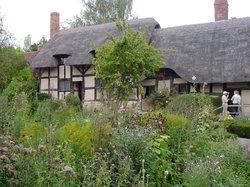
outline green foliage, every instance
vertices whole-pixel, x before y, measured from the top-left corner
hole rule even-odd
[[[47,100],[45,101],[39,102],[38,105],[37,109],[34,115],[34,119],[37,121],[46,121],[46,120],[50,115],[50,118],[52,114],[57,112],[61,110],[63,107],[63,101],[59,100]]]
[[[47,134],[47,130],[40,124],[38,123],[34,123],[28,126],[28,124],[20,133],[21,137],[20,135],[19,141],[23,144],[27,146],[37,147],[41,142],[42,137],[43,138],[46,138]]]
[[[38,101],[44,101],[48,99],[50,99],[50,94],[46,93],[43,93],[39,92],[38,91],[37,96]]]
[[[113,99],[117,101],[126,101],[132,92],[134,88],[139,88],[140,94],[142,90],[141,79],[143,75],[147,76],[151,76],[158,70],[163,63],[163,55],[161,54],[161,50],[154,48],[154,43],[148,44],[146,41],[146,35],[147,31],[141,32],[134,30],[130,29],[130,26],[124,21],[122,22],[117,22],[117,28],[121,35],[120,37],[115,38],[109,34],[109,41],[99,49],[96,49],[96,57],[94,61],[96,76],[104,86],[109,100]]]
[[[31,35],[30,34],[28,35],[24,38],[24,48],[23,46],[24,51],[30,51],[31,41]]]
[[[166,109],[166,112],[175,113],[173,114],[181,115],[188,118],[189,119],[193,120],[195,116],[196,118],[204,108],[208,112],[212,112],[212,105],[210,97],[203,94],[198,94],[194,93],[196,94],[188,94],[180,95],[174,98],[171,103],[170,103]]]
[[[69,21],[70,22],[68,24],[72,27],[81,27],[87,25],[92,25],[104,23],[112,22],[118,18],[119,20],[128,19],[131,13],[132,8],[133,0],[83,0],[83,3],[85,8],[82,12],[81,10],[80,16],[76,15],[73,20]]]
[[[24,69],[20,71],[17,75],[18,76],[13,77],[10,83],[6,89],[4,90],[4,94],[7,96],[9,101],[10,101],[16,96],[22,92],[24,92],[28,97],[31,101],[35,96],[35,94],[37,89],[37,85],[38,83],[31,69],[29,68],[24,68]]]
[[[222,106],[222,104],[221,97],[219,96],[215,96],[211,97],[211,100],[213,105],[215,109],[221,106]],[[222,108],[217,110],[216,109],[215,113],[218,114],[222,113]]]
[[[248,116],[244,116],[240,117],[240,116],[229,120],[225,120],[224,123],[225,126],[229,132],[238,135],[239,137],[246,138],[250,138],[250,118]]]
[[[69,106],[77,107],[81,107],[81,102],[79,97],[74,95],[71,93],[69,95],[68,93],[65,99],[66,104]]]
[[[7,47],[9,48],[0,48],[0,92],[1,92],[5,89],[12,79],[14,77],[25,67],[27,66],[27,63],[24,57],[24,56],[23,52],[19,49],[15,49],[11,47]]]
[[[2,14],[0,12],[0,46],[1,50],[3,48],[7,48],[13,46],[13,43],[14,39],[11,33],[8,32],[6,28],[4,28],[4,19]]]
[[[35,43],[31,44],[31,38],[30,34],[26,36],[24,40],[24,45],[23,50],[26,52],[38,51],[39,44],[40,45],[45,45],[43,44],[47,43],[47,41],[44,35],[40,40],[39,43]]]
[[[4,126],[7,124],[9,119],[8,114],[8,109],[9,109],[7,97],[3,96],[5,95],[0,94],[0,104],[1,102],[0,107],[0,121],[1,131],[3,131],[4,130]],[[1,134],[3,132],[0,133]]]
[[[167,89],[169,88],[164,88],[162,89],[152,93],[149,97],[152,101],[153,104],[155,108],[161,108],[166,107],[171,99],[169,90]]]
[[[76,153],[85,155],[86,156],[90,156],[91,152],[91,124],[87,123],[81,126],[80,127],[73,123],[66,125],[60,129],[60,140],[62,143],[63,144],[69,144]]]

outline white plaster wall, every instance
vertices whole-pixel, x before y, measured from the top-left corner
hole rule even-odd
[[[57,76],[58,75],[57,68],[50,68],[50,76]]]
[[[50,89],[58,89],[58,79],[56,78],[51,78],[50,81]]]
[[[50,92],[53,99],[58,99],[58,95],[56,94],[59,92],[56,91],[52,91]]]
[[[59,66],[59,78],[61,79],[65,78],[64,71],[64,66]]]
[[[43,68],[41,73],[41,77],[48,77],[48,68]]]
[[[166,88],[170,89],[170,80],[161,80],[159,81],[158,82],[158,90],[160,90]]]
[[[72,81],[75,82],[83,81],[83,78],[81,77],[74,77],[73,76]]]
[[[94,74],[94,67],[92,65],[85,74]]]
[[[43,90],[44,89],[48,89],[48,79],[41,79],[40,89]]]
[[[250,90],[241,90],[242,104],[243,105],[245,106],[242,108],[242,113],[245,115],[250,115]]]
[[[59,92],[59,99],[65,99],[65,96],[64,92]]]
[[[70,73],[71,67],[70,66],[65,66],[66,70],[66,78],[68,79],[72,77],[70,77]]]
[[[223,85],[221,84],[213,84],[213,90],[212,88],[213,92],[214,93],[222,93],[223,91]]]
[[[72,65],[73,70],[72,74],[73,72],[73,75],[81,75],[80,71],[76,68],[73,66]]]
[[[85,90],[85,95],[84,100],[89,101],[90,101],[95,99],[94,95],[95,97],[95,90],[93,89],[88,89],[90,90]]]
[[[186,84],[188,82],[180,78],[175,78],[173,82],[175,84]]]
[[[86,88],[91,87],[95,87],[95,77],[93,76],[88,76],[90,77],[86,77],[84,78],[85,84],[85,86]]]
[[[146,79],[148,80],[143,80],[142,83],[143,86],[154,86],[156,84],[156,80],[154,79]]]

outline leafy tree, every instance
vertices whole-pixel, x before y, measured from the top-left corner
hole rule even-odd
[[[0,12],[0,48],[8,47],[13,46],[12,43],[14,39],[11,33],[8,32],[4,27],[3,22],[4,20]]]
[[[155,72],[159,70],[160,66],[164,64],[163,60],[164,58],[163,54],[161,54],[162,50],[154,48],[154,42],[148,44],[146,41],[147,28],[142,31],[138,31],[131,29],[129,25],[125,21],[117,22],[117,30],[122,34],[118,37],[114,37],[109,33],[109,41],[99,49],[96,49],[96,58],[94,61],[96,76],[104,87],[109,100],[116,100],[118,103],[118,107],[122,101],[127,101],[134,88],[139,88],[139,92],[142,93],[143,89],[141,83],[143,76],[152,76]]]
[[[20,70],[27,66],[27,63],[24,57],[24,56],[23,52],[19,49],[16,49],[12,47],[6,47],[4,48],[0,48],[0,92],[5,88],[6,88],[9,83],[14,76],[17,75]]]
[[[76,15],[73,21],[69,21],[70,28],[71,27],[79,27],[87,25],[92,25],[111,22],[115,21],[116,17],[117,18],[121,20],[130,18],[132,8],[133,0],[82,0],[83,3],[85,8],[82,12],[81,10],[80,16]]]
[[[30,34],[26,36],[24,40],[24,48],[23,46],[24,51],[30,51],[31,41],[31,35]]]
[[[38,82],[34,75],[32,71],[29,67],[22,69],[17,75],[13,77],[11,81],[7,87],[4,91],[3,94],[7,96],[7,97],[10,102],[14,97],[19,95],[22,92],[24,92],[28,97],[31,101],[34,97],[34,93],[36,93],[37,87]]]
[[[23,48],[25,52],[36,51],[38,50],[38,46],[41,45],[45,45],[43,44],[47,43],[47,40],[44,35],[39,41],[39,43],[35,43],[31,44],[31,38],[30,34],[26,36],[24,40],[24,46]]]

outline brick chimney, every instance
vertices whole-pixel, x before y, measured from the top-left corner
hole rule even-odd
[[[226,0],[215,0],[214,3],[215,17],[215,21],[228,20],[228,1]]]
[[[52,12],[50,15],[50,39],[52,39],[57,32],[58,32],[60,27],[59,26],[59,13],[55,12]]]

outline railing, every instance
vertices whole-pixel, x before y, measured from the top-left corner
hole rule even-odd
[[[247,109],[245,108],[250,107],[250,105],[248,104],[244,104],[242,105],[228,105],[228,110],[231,106],[231,108],[238,107],[239,107],[239,108],[238,112],[235,112],[229,111],[231,115],[244,115],[242,114],[246,115],[250,115],[250,109],[248,113],[246,110],[243,109]],[[216,111],[223,108],[223,106],[221,106],[213,110],[214,113]]]

